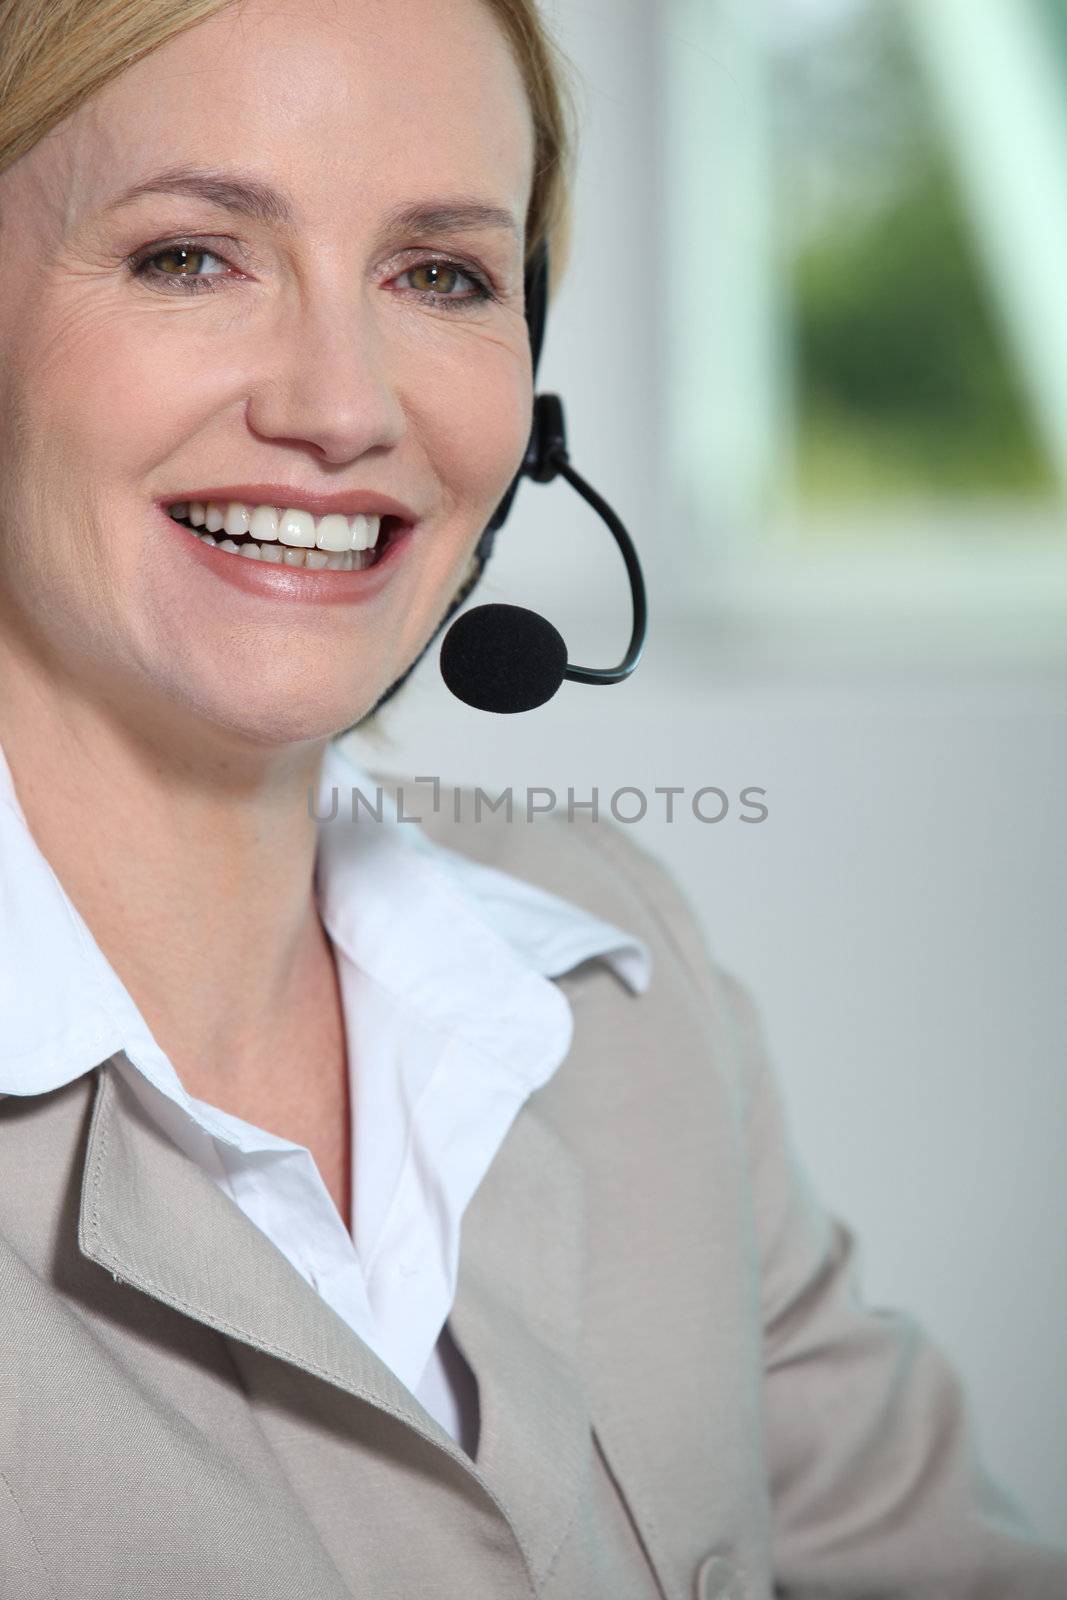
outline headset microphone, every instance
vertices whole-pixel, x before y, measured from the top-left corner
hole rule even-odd
[[[613,668],[584,668],[568,663],[566,642],[549,620],[524,606],[487,603],[465,612],[448,628],[438,657],[442,677],[453,694],[476,709],[507,714],[531,710],[551,699],[565,679],[590,684],[620,683],[635,669],[643,650],[647,628],[647,605],[642,570],[630,536],[612,509],[569,464],[563,407],[560,397],[548,394],[535,397],[532,431],[523,463],[476,549],[481,573],[497,530],[505,520],[522,476],[546,484],[561,474],[609,526],[625,562],[631,588],[633,623],[630,641],[623,661]],[[548,245],[539,251],[526,277],[526,303],[535,377],[541,353],[547,309]]]
[[[439,664],[444,681],[453,694],[474,708],[499,713],[515,713],[533,709],[551,699],[565,679],[590,684],[619,683],[634,670],[643,650],[647,628],[647,608],[642,570],[629,534],[612,509],[570,465],[562,403],[557,395],[536,395],[531,433],[523,463],[475,547],[473,569],[460,592],[453,596],[434,633],[419,655],[367,713],[367,721],[403,686],[435,639],[460,609],[482,575],[497,532],[507,518],[521,478],[528,476],[538,483],[549,483],[558,475],[565,478],[609,526],[624,559],[631,588],[633,624],[630,642],[622,662],[614,668],[584,668],[568,664],[566,642],[549,620],[525,607],[488,603],[464,612],[447,630],[440,649]],[[543,343],[548,304],[549,252],[545,243],[528,264],[525,282],[525,311],[536,378]]]

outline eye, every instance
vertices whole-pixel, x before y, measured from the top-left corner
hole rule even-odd
[[[486,301],[496,299],[496,295],[486,278],[472,268],[463,266],[453,261],[436,259],[421,263],[407,269],[400,276],[405,277],[417,274],[426,274],[435,288],[416,288],[416,293],[424,300],[441,302],[450,308],[457,304]],[[473,288],[474,292],[464,295],[444,294],[435,292],[440,285],[443,273],[446,282],[464,278]]]
[[[199,292],[213,290],[218,286],[210,279],[223,276],[219,273],[211,273],[205,277],[194,274],[169,271],[155,264],[159,262],[176,262],[188,265],[189,261],[214,261],[226,266],[221,256],[215,254],[193,241],[177,241],[130,262],[130,269],[135,276],[154,281],[162,280],[174,284],[179,292]]]

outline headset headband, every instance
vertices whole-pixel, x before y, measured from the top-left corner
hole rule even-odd
[[[525,277],[525,312],[531,349],[535,387],[544,338],[548,303],[549,249],[545,241],[527,266]],[[492,517],[477,547],[477,551],[483,562],[488,558],[495,533],[503,524],[510,510],[513,499],[525,471],[525,462],[520,468]]]

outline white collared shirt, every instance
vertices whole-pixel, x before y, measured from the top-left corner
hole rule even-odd
[[[337,745],[325,751],[319,786],[315,888],[321,919],[334,949],[346,1034],[352,1125],[351,1236],[308,1150],[189,1095],[31,835],[0,747],[0,1094],[36,1095],[60,1088],[123,1050],[119,1064],[149,1114],[226,1193],[462,1446],[471,1450],[471,1398],[449,1363],[442,1332],[455,1296],[461,1218],[524,1101],[551,1077],[570,1049],[574,1021],[564,993],[551,981],[593,956],[607,960],[634,993],[648,988],[651,958],[645,942],[553,895],[433,843],[418,826],[399,820],[395,800]],[[366,797],[352,818],[352,789]]]

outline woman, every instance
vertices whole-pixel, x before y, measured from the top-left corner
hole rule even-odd
[[[744,992],[705,955],[689,908],[664,873],[613,829],[551,820],[520,829],[443,803],[423,829],[351,818],[347,793],[375,787],[332,743],[398,684],[478,572],[477,542],[521,463],[533,405],[523,267],[565,231],[568,147],[562,68],[531,0],[288,0],[14,0],[0,20],[0,254],[3,259],[0,572],[0,1072],[0,1343],[0,1591],[7,1600],[173,1597],[573,1597],[1063,1596],[1067,1561],[1038,1542],[974,1462],[956,1376],[908,1320],[864,1311],[851,1290],[851,1236],[821,1210],[792,1163],[773,1081]]]

